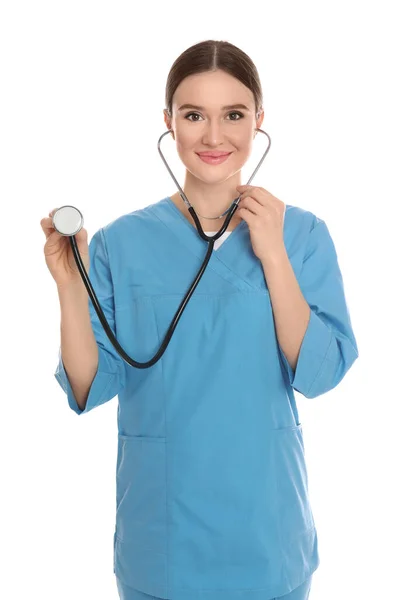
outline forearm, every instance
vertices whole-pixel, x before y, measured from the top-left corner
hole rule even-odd
[[[281,250],[269,258],[262,260],[263,269],[269,292],[272,307],[276,333],[280,346],[291,367],[295,370],[302,342],[309,322],[310,308],[303,295],[284,246]]]
[[[88,293],[81,281],[79,284],[64,288],[58,288],[61,311],[61,322],[60,326],[61,338],[61,357],[78,406],[84,409],[90,388],[97,371],[98,363],[98,350],[91,324],[88,303]]]

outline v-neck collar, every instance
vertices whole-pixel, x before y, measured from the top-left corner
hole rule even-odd
[[[254,261],[249,252],[241,251],[251,243],[243,237],[249,235],[247,222],[243,218],[224,240],[217,250],[212,252],[208,263],[207,268],[215,272],[225,280],[229,281],[237,290],[249,292],[254,290],[254,285],[240,274],[247,262]],[[202,263],[209,243],[201,238],[195,226],[191,224],[186,217],[173,202],[169,196],[150,206],[156,216],[169,230],[182,245]],[[241,240],[241,246],[237,243]]]
[[[174,203],[168,195],[164,200],[171,207],[173,211],[179,218],[185,224],[189,230],[199,242],[201,247],[205,247],[208,243],[201,238],[197,229],[186,217]],[[219,256],[221,250],[225,250],[228,243],[234,235],[242,229],[246,223],[243,218],[236,226],[232,231],[228,231],[229,235],[223,240],[223,242],[216,251]],[[220,226],[217,231],[222,227]]]

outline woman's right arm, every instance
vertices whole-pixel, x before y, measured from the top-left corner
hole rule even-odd
[[[57,286],[61,311],[60,333],[61,337],[61,356],[65,370],[79,408],[84,411],[89,391],[96,374],[98,365],[98,349],[92,327],[88,304],[88,293],[82,281],[61,286]]]
[[[40,221],[47,240],[44,249],[46,263],[57,285],[61,311],[60,331],[61,335],[60,355],[54,375],[67,397],[70,408],[78,415],[85,414],[94,408],[114,398],[126,384],[126,373],[124,360],[120,357],[110,341],[100,322],[77,267],[68,237],[60,235],[54,228],[52,219],[55,209]],[[93,236],[88,246],[86,229],[82,228],[75,236],[79,252],[105,317],[112,331],[116,334],[115,314],[113,285],[103,228],[99,229]]]

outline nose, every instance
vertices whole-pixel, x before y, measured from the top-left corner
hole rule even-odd
[[[208,119],[207,123],[205,126],[205,130],[203,138],[203,142],[209,145],[216,146],[220,144],[223,140],[223,127],[221,122],[217,119]]]

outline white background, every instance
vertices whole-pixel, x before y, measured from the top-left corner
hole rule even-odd
[[[406,570],[407,508],[407,282],[406,213],[407,191],[407,25],[403,2],[328,1],[235,3],[149,2],[63,1],[7,2],[0,4],[0,193],[3,218],[1,244],[2,381],[0,438],[1,448],[1,562],[0,597],[9,600],[38,597],[44,600],[117,599],[113,567],[117,398],[80,418],[70,408],[54,376],[60,340],[59,296],[42,254],[45,238],[39,221],[58,205],[73,204],[83,212],[88,235],[123,214],[151,204],[177,191],[157,151],[157,139],[166,130],[163,118],[165,83],[172,62],[189,46],[205,39],[224,39],[244,49],[257,65],[264,91],[264,129],[272,136],[272,149],[252,183],[264,187],[286,203],[308,209],[326,221],[336,245],[353,326],[361,356],[337,388],[313,400],[296,394],[304,433],[311,499],[318,533],[321,565],[314,575],[310,600],[408,598]],[[169,135],[161,147],[180,182],[185,173]],[[244,184],[265,147],[265,137],[257,135],[252,163],[242,172]]]

